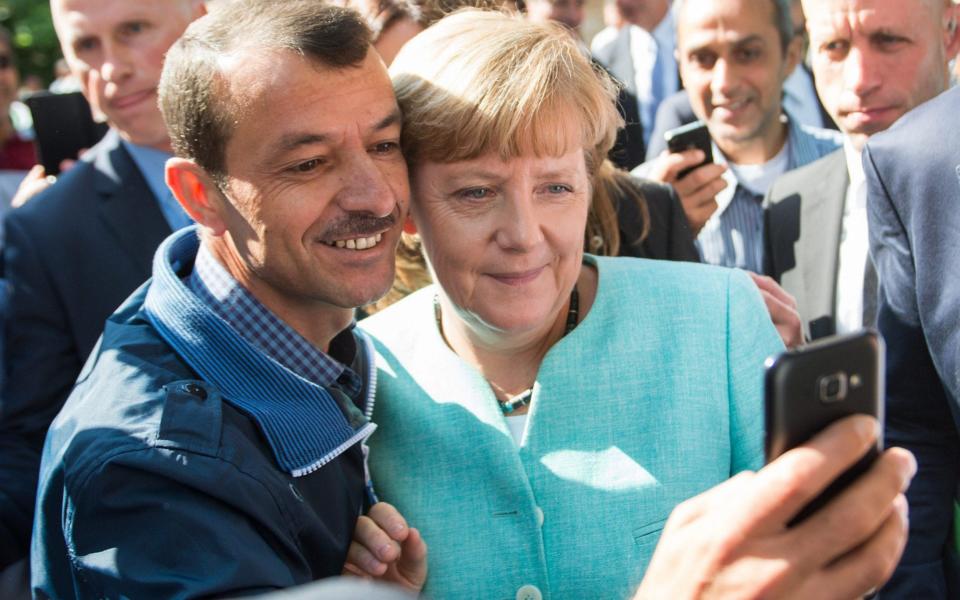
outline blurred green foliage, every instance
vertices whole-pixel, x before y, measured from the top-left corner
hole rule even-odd
[[[35,74],[41,77],[46,86],[53,78],[53,64],[61,55],[59,46],[51,19],[48,0],[0,0],[0,23],[11,32],[18,66],[21,74],[21,80],[29,74]]]

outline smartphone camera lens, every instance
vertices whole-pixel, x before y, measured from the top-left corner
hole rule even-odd
[[[826,375],[820,378],[818,382],[819,394],[820,401],[824,403],[835,403],[844,400],[847,394],[848,383],[846,373],[842,372]]]

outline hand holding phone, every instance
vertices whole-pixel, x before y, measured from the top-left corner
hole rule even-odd
[[[706,124],[702,121],[696,121],[663,133],[670,153],[680,153],[692,149],[697,149],[703,152],[704,158],[700,163],[686,168],[677,174],[677,180],[683,179],[691,172],[699,167],[713,162],[712,143],[709,131]]]
[[[873,331],[865,330],[859,333],[826,338],[768,360],[765,383],[766,461],[770,462],[788,450],[805,442],[832,422],[853,414],[867,414],[883,422],[884,389],[883,382],[884,345],[881,338]],[[791,525],[801,522],[869,468],[883,449],[882,435],[867,454],[856,464],[840,476],[818,497],[797,514]]]

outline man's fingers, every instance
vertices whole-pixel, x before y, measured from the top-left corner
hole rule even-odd
[[[350,545],[344,570],[355,575],[377,577],[383,575],[387,570],[387,564],[377,559],[366,547],[354,541]]]
[[[696,165],[704,160],[704,155],[702,151],[697,149],[692,149],[677,153],[672,153],[665,149],[657,158],[651,168],[649,174],[650,178],[665,183],[674,183],[677,179],[677,175],[683,170]]]
[[[748,273],[758,287],[761,290],[769,293],[780,302],[794,309],[798,308],[795,298],[785,290],[771,277],[754,273],[748,271]]]
[[[396,565],[398,574],[410,584],[417,588],[422,587],[425,582],[427,570],[427,546],[420,535],[418,530],[410,527],[408,537],[403,541],[402,546],[401,558]]]
[[[907,539],[908,520],[906,498],[901,494],[895,500],[894,509],[874,534],[866,542],[811,576],[808,583],[810,589],[831,590],[836,594],[836,598],[848,598],[861,597],[870,590],[878,588],[889,578],[900,559]]]
[[[916,470],[916,464],[909,452],[901,449],[893,449],[884,453],[871,467],[868,471],[853,482],[840,494],[798,526],[792,534],[797,536],[797,546],[802,555],[828,563],[861,545],[874,534],[891,513],[895,500],[905,489]]]
[[[358,520],[354,533],[353,540],[364,547],[380,561],[385,562],[390,562],[396,559],[400,552],[400,546],[383,529],[368,516],[361,516]]]
[[[372,506],[366,515],[371,519],[388,535],[394,540],[398,541],[403,541],[408,536],[409,528],[405,520],[396,508],[390,504],[385,502],[378,502]]]
[[[863,415],[854,415],[833,423],[806,443],[785,453],[756,473],[756,486],[772,492],[752,495],[750,512],[760,527],[769,531],[778,530],[824,489],[839,475],[859,460],[875,442],[879,433],[879,425],[876,419]]]

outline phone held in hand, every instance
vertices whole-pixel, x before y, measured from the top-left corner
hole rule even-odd
[[[68,159],[76,159],[80,150],[90,148],[98,142],[107,131],[107,124],[94,122],[88,102],[80,92],[64,94],[40,93],[27,98],[25,102],[32,112],[39,162],[43,165],[47,175],[59,175],[61,161]]]
[[[884,371],[885,349],[882,339],[871,329],[856,333],[826,338],[768,359],[766,363],[765,384],[765,421],[766,427],[765,452],[768,463],[792,448],[805,442],[832,422],[854,414],[866,414],[877,418],[883,425],[884,409]],[[882,451],[883,441],[879,437],[875,445],[852,467],[842,474],[819,496],[798,513],[790,525],[798,523],[820,508],[867,469]]]
[[[698,164],[687,168],[679,172],[677,178],[681,179],[700,166],[713,162],[712,143],[709,131],[706,124],[702,121],[697,121],[666,131],[664,135],[669,152],[678,153],[692,149],[700,149],[704,154],[704,160]]]

